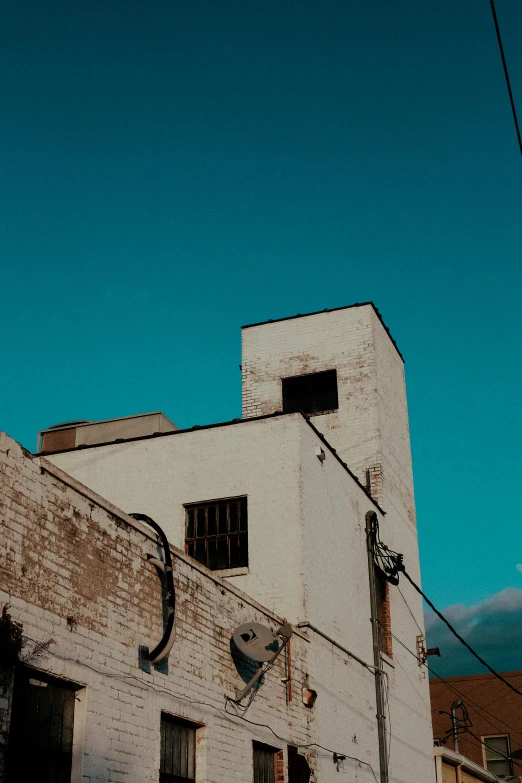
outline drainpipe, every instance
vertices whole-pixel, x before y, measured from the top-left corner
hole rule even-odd
[[[385,684],[384,680],[385,674],[382,668],[380,637],[378,618],[375,572],[375,567],[371,547],[368,545],[368,561],[370,596],[371,617],[375,674],[375,681],[378,737],[380,768],[380,783],[388,783],[388,756],[386,730],[385,703],[385,698],[384,694]],[[370,540],[372,514],[368,514],[366,518],[366,532],[368,543]]]

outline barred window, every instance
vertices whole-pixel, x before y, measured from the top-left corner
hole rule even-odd
[[[15,673],[12,713],[10,726],[6,778],[7,783],[43,780],[49,783],[61,783],[70,779],[72,766],[75,700],[75,692],[80,690],[80,686],[58,679],[39,671],[21,666]]]
[[[213,570],[248,566],[248,532],[247,497],[230,499],[185,505],[186,520],[185,551],[201,563]]]
[[[254,741],[253,746],[254,783],[276,783],[276,758],[280,755],[280,751],[276,748]]]
[[[197,726],[167,714],[161,713],[161,741],[160,764],[160,783],[192,783],[195,779],[195,760],[196,732]]]

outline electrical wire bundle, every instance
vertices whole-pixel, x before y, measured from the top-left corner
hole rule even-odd
[[[378,520],[374,515],[368,537],[368,547],[376,566],[391,584],[396,585],[403,600],[421,633],[422,631],[402,592],[398,586],[401,573],[433,611],[445,624],[456,638],[470,651],[472,655],[496,677],[514,692],[522,697],[522,692],[513,685],[492,667],[473,649],[429,599],[406,571],[402,554],[393,551],[380,540]],[[442,741],[443,743],[456,734],[468,734],[475,740],[474,744],[481,748],[488,747],[487,743],[471,731],[473,725],[463,699],[467,698],[474,706],[477,712],[499,733],[503,734],[504,730],[487,718],[484,713],[497,720],[495,716],[438,674],[425,660],[419,662],[434,676],[442,682],[460,698],[453,709],[462,708],[462,716],[457,717],[443,711],[440,712],[452,716],[452,728],[446,731],[446,736]],[[418,654],[412,650],[386,626],[379,622],[381,632],[388,634],[396,641],[418,661]],[[504,755],[497,750],[493,749],[498,756],[521,768],[522,764],[510,757]],[[522,739],[522,734],[513,727],[501,720],[502,725],[511,730]]]
[[[243,718],[256,697],[266,674],[274,667],[275,663],[273,662],[267,665],[262,674],[253,686],[245,704],[238,700],[230,697],[226,697],[225,704],[225,710],[228,714],[232,714],[238,717]],[[227,707],[229,703],[233,710],[233,713],[228,712]]]
[[[445,736],[441,741],[443,745],[452,737],[454,737],[459,734],[467,733],[473,725],[469,717],[469,713],[463,701],[459,700],[458,702],[452,704],[451,708],[452,712],[451,713],[443,710],[439,710],[439,714],[444,714],[449,716],[452,721],[452,726],[445,731]],[[456,712],[457,708],[461,710],[462,714],[461,716],[457,716]]]
[[[484,660],[466,641],[424,593],[407,572],[403,560],[403,555],[392,550],[381,541],[379,535],[378,517],[374,516],[368,538],[368,546],[377,567],[381,570],[388,581],[392,584],[398,586],[399,582],[399,575],[402,574],[433,611],[445,624],[456,638],[468,649],[471,654],[497,678],[518,695],[522,696],[522,692],[514,686]]]

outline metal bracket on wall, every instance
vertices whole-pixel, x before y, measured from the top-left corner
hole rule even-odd
[[[169,653],[173,645],[175,636],[175,593],[172,562],[169,543],[165,534],[161,527],[151,518],[145,514],[137,513],[132,513],[128,515],[139,521],[144,522],[154,529],[160,540],[164,553],[165,562],[162,561],[152,556],[148,556],[147,560],[155,566],[161,576],[165,579],[168,605],[166,626],[161,640],[157,646],[147,655],[148,662],[152,664],[156,664],[164,659]]]

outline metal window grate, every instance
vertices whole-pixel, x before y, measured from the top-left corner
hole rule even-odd
[[[185,548],[187,553],[212,570],[242,567],[248,565],[248,526],[247,497],[186,505],[186,525]]]
[[[75,694],[77,686],[31,669],[22,667],[16,671],[13,698],[13,704],[9,738],[7,773],[6,783],[18,783],[23,780],[44,780],[48,783],[69,783],[71,772],[74,720]]]
[[[254,742],[253,749],[254,783],[275,783],[275,755],[278,750],[260,743]]]
[[[283,401],[283,412],[289,413],[301,410],[307,413],[316,413],[338,409],[338,394],[336,369],[312,374],[282,379]]]
[[[195,779],[195,761],[196,727],[166,714],[161,715],[161,746],[160,769],[160,783],[192,783]]]

